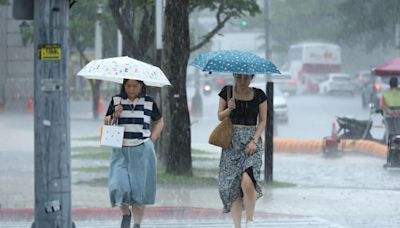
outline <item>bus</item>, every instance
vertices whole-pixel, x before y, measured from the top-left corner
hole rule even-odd
[[[289,71],[292,77],[296,79],[297,83],[302,91],[315,92],[319,92],[319,83],[327,79],[329,73],[337,73],[341,71],[341,50],[339,46],[335,44],[320,42],[304,42],[296,44],[290,46],[288,55],[289,63]]]

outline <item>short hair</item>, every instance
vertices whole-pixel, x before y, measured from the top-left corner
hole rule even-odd
[[[391,77],[389,82],[390,88],[394,88],[398,87],[398,81],[397,77]]]

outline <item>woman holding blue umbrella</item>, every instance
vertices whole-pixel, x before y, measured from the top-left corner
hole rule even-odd
[[[260,139],[266,124],[266,116],[267,106],[265,93],[259,89],[248,86],[255,75],[241,74],[234,74],[235,83],[232,98],[228,100],[228,86],[224,87],[219,94],[220,98],[219,102],[218,115],[219,121],[229,116],[233,125],[233,130],[232,143],[227,149],[223,149],[221,154],[219,178],[219,191],[223,204],[225,213],[231,213],[236,228],[240,228],[241,220],[242,208],[244,208],[246,213],[246,228],[253,227],[253,220],[256,200],[262,196],[261,186],[259,185],[262,162],[263,145]]]
[[[227,149],[222,149],[220,162],[219,183],[219,191],[223,204],[223,211],[226,213],[230,212],[232,216],[236,228],[241,228],[241,219],[242,207],[246,212],[246,228],[254,227],[253,220],[256,200],[262,196],[261,186],[259,185],[262,162],[263,145],[260,139],[265,128],[267,115],[267,98],[265,93],[260,89],[249,87],[251,81],[255,74],[263,74],[280,73],[277,67],[270,61],[249,52],[234,50],[221,50],[201,54],[194,59],[191,65],[206,72],[233,73],[235,82],[232,96],[228,96],[228,88],[226,85],[219,93],[220,97],[218,111],[218,120],[222,120],[228,117],[231,119],[233,126],[232,142]]]

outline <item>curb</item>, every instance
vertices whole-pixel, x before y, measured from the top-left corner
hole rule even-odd
[[[145,211],[145,218],[151,220],[157,220],[161,219],[166,220],[182,220],[205,219],[213,219],[222,220],[231,219],[229,214],[222,213],[222,210],[207,208],[185,207],[148,207]],[[93,220],[118,220],[121,218],[121,214],[118,208],[72,208],[72,217],[74,221]],[[30,221],[34,220],[34,208],[0,208],[0,221]],[[278,213],[256,212],[255,216],[259,218],[269,219],[274,218],[302,218],[305,216]]]

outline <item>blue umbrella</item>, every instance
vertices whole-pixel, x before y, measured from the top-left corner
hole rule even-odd
[[[201,54],[194,59],[191,65],[203,71],[208,72],[231,73],[242,74],[246,74],[250,75],[255,74],[276,73],[280,73],[277,67],[270,61],[266,59],[260,57],[252,53],[244,51],[230,50],[222,50],[220,51],[215,51]]]

